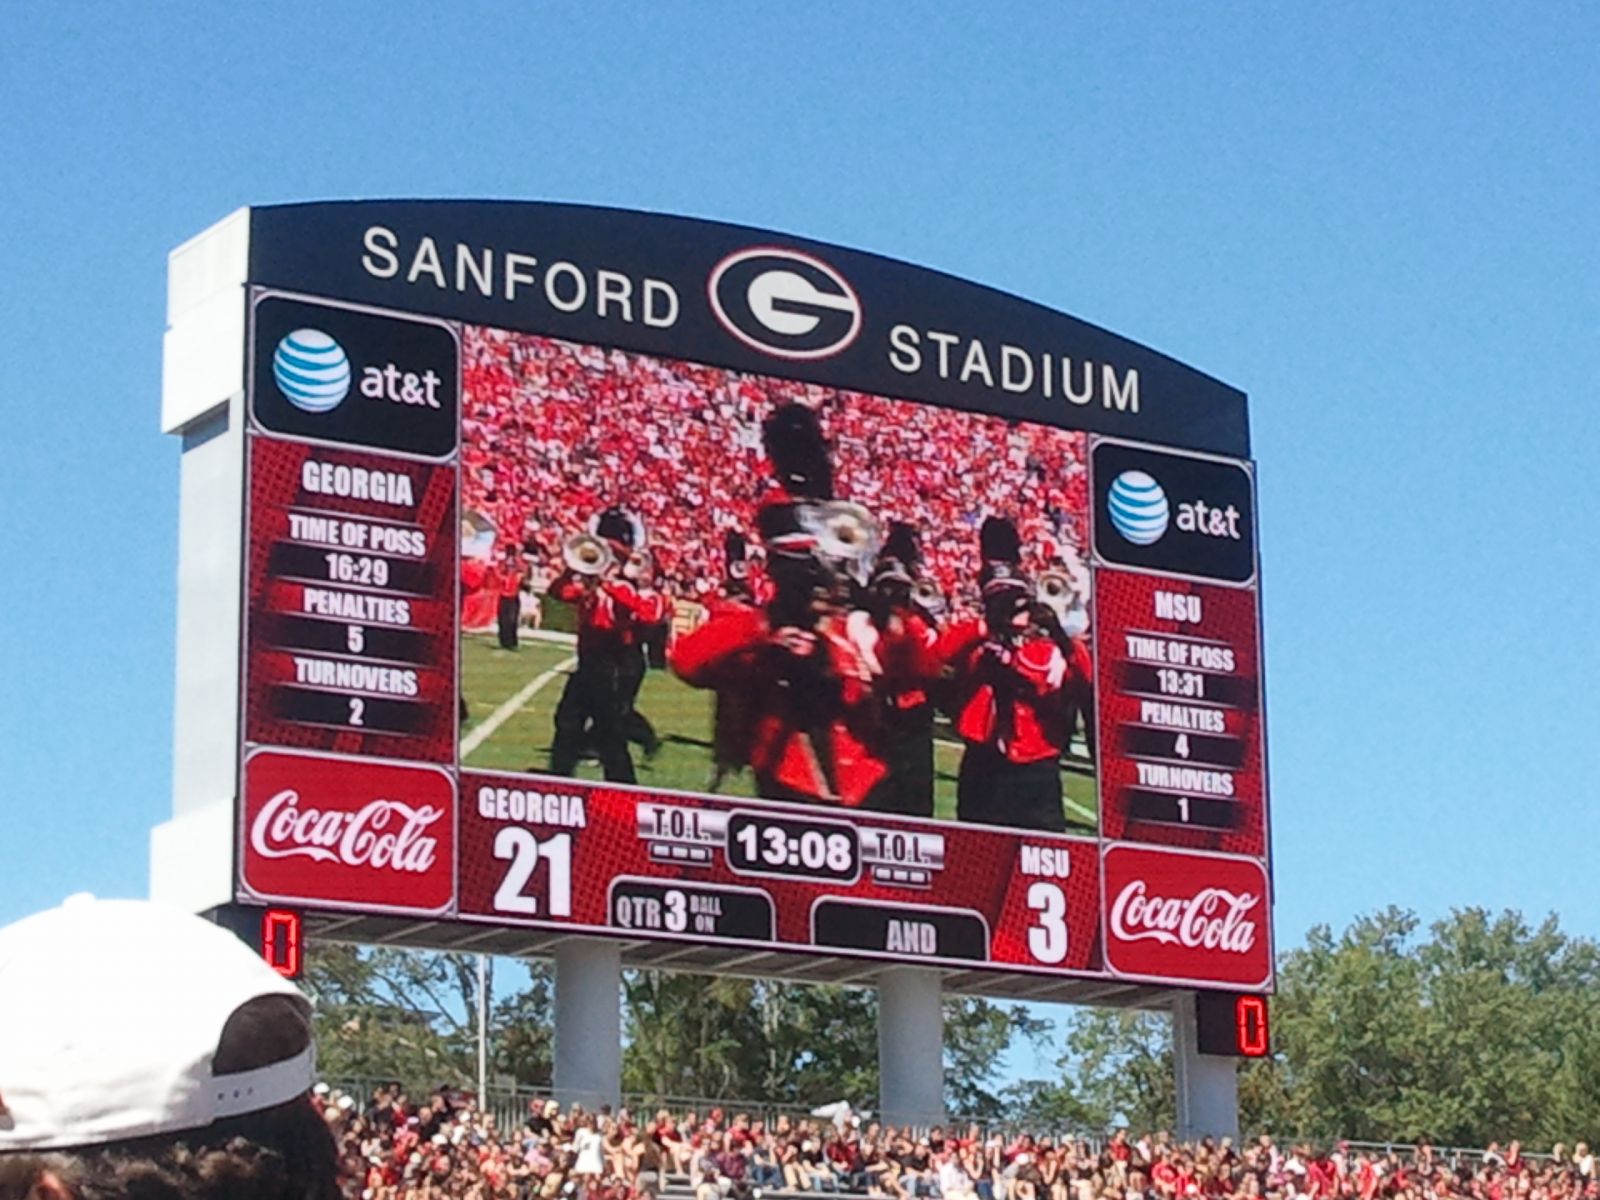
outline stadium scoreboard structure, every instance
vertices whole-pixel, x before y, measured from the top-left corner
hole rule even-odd
[[[239,904],[305,914],[305,936],[531,954],[574,934],[619,939],[627,963],[820,980],[862,979],[889,962],[937,968],[952,991],[1146,1004],[1176,988],[1262,994],[1274,983],[1254,476],[1243,394],[1188,367],[1067,315],[927,269],[771,232],[659,215],[542,203],[350,202],[246,209],[174,255],[164,422],[185,437],[175,818],[154,836],[157,877],[206,876],[188,888],[198,907]],[[832,458],[830,487],[808,490],[783,479],[768,419],[786,406],[806,407]],[[903,620],[870,599],[895,521],[916,529],[927,608]],[[799,556],[833,588],[801,617],[780,616],[792,517],[814,536]],[[1015,574],[1030,591],[1015,643],[996,626],[990,586]],[[1008,520],[1021,545],[999,571],[979,535],[989,516]],[[901,635],[933,674],[888,688]],[[620,643],[644,680],[619,684],[605,657]],[[635,519],[638,535],[596,535],[613,508]],[[827,559],[829,521],[844,521],[842,558]],[[226,844],[226,876],[192,864]],[[883,801],[909,768],[911,803]],[[755,726],[728,756],[725,725]],[[238,542],[236,557],[201,544],[218,536]],[[1025,722],[1043,749],[1024,756]]]

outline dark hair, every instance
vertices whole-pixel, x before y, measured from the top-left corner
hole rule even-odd
[[[305,1095],[279,1106],[220,1120],[200,1129],[63,1150],[0,1154],[0,1200],[28,1200],[43,1173],[55,1174],[77,1200],[309,1200],[340,1200],[337,1148],[325,1121]],[[219,1076],[257,1069],[299,1054],[311,1040],[309,1023],[302,1006],[286,996],[270,996],[251,1001],[236,1011],[226,1024],[213,1062]]]

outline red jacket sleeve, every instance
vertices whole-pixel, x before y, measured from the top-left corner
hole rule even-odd
[[[669,654],[669,664],[673,671],[694,687],[714,687],[716,669],[732,656],[761,640],[767,632],[765,615],[753,607],[728,610],[675,641]]]

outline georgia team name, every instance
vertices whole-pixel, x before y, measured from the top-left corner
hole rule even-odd
[[[512,821],[541,826],[554,826],[582,829],[587,823],[583,798],[575,794],[483,785],[478,788],[477,805],[480,816],[487,820]]]
[[[350,466],[308,459],[301,467],[301,487],[308,493],[360,500],[368,500],[400,507],[412,507],[416,503],[410,476],[404,473]]]

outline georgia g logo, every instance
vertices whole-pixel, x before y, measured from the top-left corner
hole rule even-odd
[[[709,301],[718,320],[735,338],[761,352],[785,359],[806,360],[829,357],[847,348],[860,333],[862,322],[861,300],[849,282],[832,266],[815,257],[792,250],[773,247],[752,247],[730,254],[714,267],[708,279]]]

